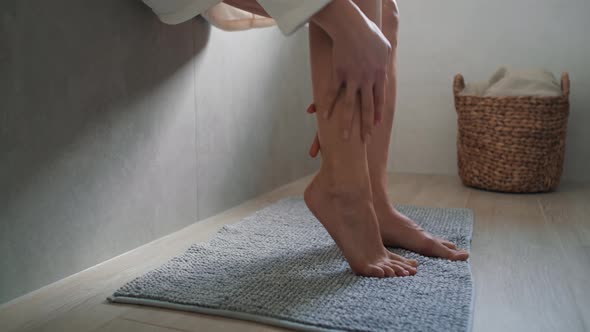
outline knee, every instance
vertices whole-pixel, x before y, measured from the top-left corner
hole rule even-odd
[[[395,0],[383,0],[382,14],[382,18],[383,30],[386,36],[394,48],[397,43],[397,38],[399,26],[399,12],[397,4]]]
[[[399,10],[397,5],[396,0],[383,0],[382,5],[383,19],[388,21],[396,26],[398,26],[399,22]]]

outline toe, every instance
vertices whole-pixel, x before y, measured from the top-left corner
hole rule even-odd
[[[430,247],[430,250],[425,250],[425,254],[432,256],[443,258],[450,259],[454,256],[454,250],[450,249],[439,242],[435,240],[429,239],[428,243],[428,247]]]
[[[457,249],[456,245],[453,243],[449,241],[445,240],[440,239],[442,240],[439,241],[445,246],[450,249]]]
[[[381,278],[385,277],[385,271],[380,267],[376,265],[367,265],[367,266],[360,270],[357,274],[364,276],[371,277],[377,277]]]
[[[455,261],[458,260],[466,260],[470,254],[462,250],[451,249],[444,245],[440,242],[434,241],[435,242],[432,246],[432,256],[443,258]]]
[[[395,273],[399,276],[408,276],[411,274],[399,263],[392,263],[390,266],[391,269],[395,271]]]
[[[401,262],[405,262],[407,259],[401,256],[391,252],[389,252],[389,258],[392,260]]]
[[[412,259],[407,259],[403,257],[398,255],[391,252],[389,252],[389,258],[395,261],[402,262],[411,266],[416,267],[418,266],[418,262],[416,260]]]
[[[395,270],[391,267],[387,265],[383,266],[382,268],[385,273],[385,276],[388,277],[394,277],[398,275]],[[401,275],[403,275],[402,273]]]
[[[455,250],[455,251],[454,255],[453,260],[459,260],[464,261],[462,260],[467,260],[469,256],[469,253],[464,250]]]
[[[410,265],[400,262],[396,264],[398,265],[404,269],[404,270],[408,271],[409,275],[415,275],[417,273],[417,269],[414,267]]]

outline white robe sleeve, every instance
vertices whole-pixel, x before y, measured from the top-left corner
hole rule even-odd
[[[328,4],[332,0],[257,0],[259,3],[276,22],[281,31],[286,35],[288,35],[292,33],[307,22],[312,16]]]
[[[331,0],[256,0],[276,22],[281,31],[286,35],[291,34],[304,24],[317,12],[327,5]],[[155,13],[163,23],[170,24],[178,24],[187,21],[204,12],[222,1],[223,0],[143,0]]]
[[[143,2],[149,6],[163,23],[170,24],[179,24],[189,20],[199,15],[211,7],[223,1],[221,0],[143,0]]]

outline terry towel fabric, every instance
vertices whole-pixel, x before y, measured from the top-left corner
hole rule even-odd
[[[396,253],[418,260],[420,264],[416,276],[378,279],[355,276],[327,232],[308,210],[301,198],[289,198],[276,203],[235,224],[223,227],[209,243],[196,244],[161,267],[131,281],[115,292],[108,300],[114,302],[140,304],[237,318],[306,331],[452,331],[465,332],[471,329],[473,286],[469,263],[424,257],[404,250],[390,249]],[[450,209],[398,206],[401,211],[414,219],[423,227],[436,235],[449,239],[462,248],[469,249],[473,223],[472,211],[465,209]]]
[[[465,88],[460,94],[463,95],[471,95],[483,97],[522,96],[561,96],[562,92],[560,84],[552,73],[543,69],[516,69],[509,67],[500,67],[492,76],[488,81],[480,82],[475,82],[467,84]]]

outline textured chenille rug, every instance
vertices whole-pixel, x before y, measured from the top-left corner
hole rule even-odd
[[[261,210],[235,224],[223,227],[209,243],[198,243],[164,265],[124,285],[108,298],[112,302],[138,304],[182,310],[248,320],[304,331],[470,331],[473,311],[473,284],[469,263],[424,257],[404,250],[390,248],[394,252],[420,261],[416,276],[378,279],[355,276],[327,232],[309,211],[301,198],[287,198]],[[473,216],[471,210],[397,206],[399,210],[412,218],[428,231],[456,243],[460,248],[469,249],[473,224]]]

